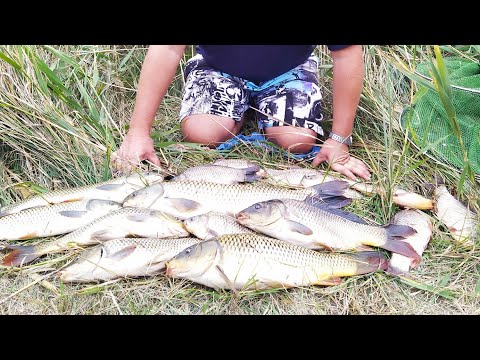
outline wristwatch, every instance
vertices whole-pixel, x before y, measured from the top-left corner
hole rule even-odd
[[[347,137],[342,137],[332,132],[329,133],[329,138],[331,138],[336,141],[340,143],[344,144],[348,146],[352,145],[352,137],[351,135]]]

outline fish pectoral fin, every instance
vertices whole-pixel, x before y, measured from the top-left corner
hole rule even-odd
[[[184,212],[193,211],[201,208],[202,204],[198,202],[193,200],[182,198],[166,198],[165,200],[169,202],[176,210]]]
[[[222,268],[218,265],[216,265],[216,268],[219,272],[222,277],[226,282],[232,291],[234,291],[234,293],[238,295],[239,294],[234,285],[225,273]]]
[[[297,232],[304,235],[312,235],[313,233],[313,231],[308,227],[302,224],[292,220],[285,219],[291,231]]]
[[[208,234],[210,237],[215,238],[219,236],[219,233],[215,231],[210,229],[209,231],[208,229]]]
[[[319,285],[332,286],[341,284],[343,280],[341,279],[343,278],[331,276],[320,280],[320,279],[316,281],[313,285]]]
[[[141,238],[144,237],[140,235],[135,233],[130,232],[123,237],[128,238]]]
[[[132,214],[125,217],[130,221],[137,222],[142,222],[146,221],[149,217],[148,215],[142,214]]]
[[[324,249],[324,250],[332,252],[334,251],[333,248],[325,244],[320,242],[317,242],[314,244],[320,247],[323,247]]]
[[[61,211],[58,213],[62,216],[74,218],[80,218],[84,216],[89,212],[87,211],[79,211],[71,210],[67,210],[65,211]]]
[[[80,201],[84,199],[83,197],[78,197],[76,198],[72,198],[62,201],[62,203],[64,203],[75,202]]]
[[[113,239],[117,237],[122,237],[122,233],[117,235],[112,229],[102,229],[104,230],[99,230],[92,233],[90,237],[93,241],[94,240],[101,242],[108,240]]]
[[[121,260],[127,257],[134,252],[137,247],[137,245],[132,245],[125,247],[125,248],[114,253],[110,254],[107,256],[109,259],[116,260]]]
[[[118,189],[125,185],[123,184],[104,184],[96,187],[96,189],[100,190],[109,191],[113,191]]]

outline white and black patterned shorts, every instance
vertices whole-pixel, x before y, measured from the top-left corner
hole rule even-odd
[[[211,114],[227,117],[239,121],[245,111],[251,107],[260,111],[255,111],[260,129],[275,126],[292,125],[311,129],[320,135],[324,135],[320,124],[323,118],[321,106],[322,96],[318,84],[318,57],[312,54],[304,63],[289,71],[271,80],[259,84],[215,70],[206,63],[201,54],[197,54],[187,62],[185,72],[185,84],[180,115],[180,122],[190,115],[201,114]]]

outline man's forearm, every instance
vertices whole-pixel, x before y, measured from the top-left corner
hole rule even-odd
[[[151,45],[145,58],[140,75],[135,105],[130,124],[130,131],[141,133],[150,133],[155,115],[158,108],[172,81],[181,58],[185,50],[186,45]]]
[[[332,130],[334,133],[344,137],[351,135],[356,111],[359,101],[363,83],[364,73],[364,68],[362,50],[361,45],[354,45],[337,51],[332,52],[333,64],[333,119]]]

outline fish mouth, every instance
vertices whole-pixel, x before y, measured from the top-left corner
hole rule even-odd
[[[174,272],[174,268],[175,268],[173,264],[170,261],[166,263],[166,265],[165,276],[169,277],[173,277],[172,276]]]
[[[58,278],[64,282],[68,282],[72,280],[72,278],[67,271],[61,271],[56,274],[56,275]]]
[[[268,176],[267,172],[263,169],[260,168],[255,174],[260,177],[264,178],[268,177]]]
[[[240,222],[244,221],[248,219],[248,215],[242,212],[235,214],[234,216],[236,220]]]

